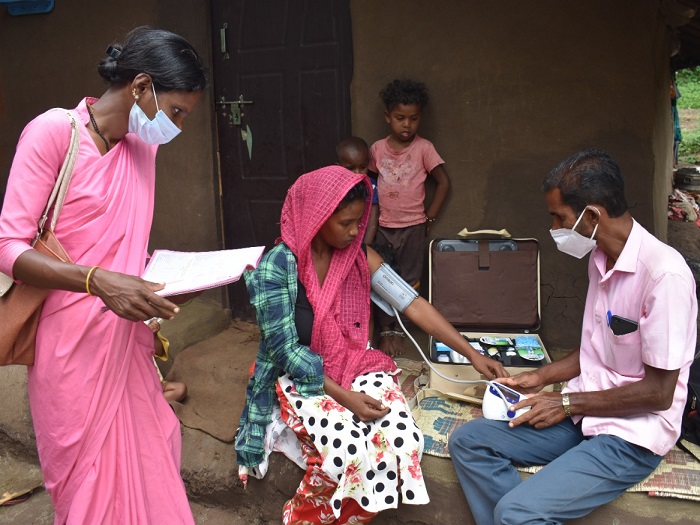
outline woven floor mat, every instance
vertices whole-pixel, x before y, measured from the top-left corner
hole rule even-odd
[[[654,472],[644,481],[628,489],[629,492],[647,492],[649,496],[668,497],[700,501],[700,447],[691,443],[683,443],[692,454],[675,447],[668,453]],[[424,397],[418,395],[419,400],[413,414],[419,427],[423,431],[425,443],[424,454],[449,458],[448,443],[449,436],[456,428],[469,421],[483,416],[479,406],[454,400],[442,396]],[[543,467],[524,467],[517,469],[525,473],[535,473]]]
[[[410,406],[413,406],[413,402],[417,392],[416,380],[423,375],[428,369],[426,364],[422,361],[418,361],[405,358],[395,358],[394,360],[402,372],[399,377],[399,381],[401,388],[403,394]]]

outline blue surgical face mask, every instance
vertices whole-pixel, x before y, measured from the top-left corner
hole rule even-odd
[[[550,230],[551,235],[556,244],[558,249],[562,252],[580,259],[589,253],[596,245],[594,238],[597,230],[598,225],[597,223],[589,239],[575,231],[576,228],[581,220],[586,209],[590,209],[594,211],[600,216],[600,212],[597,208],[590,206],[586,206],[574,225],[573,229],[560,228],[555,230]]]
[[[149,144],[154,145],[164,144],[170,141],[178,135],[181,131],[169,118],[163,111],[159,109],[155,90],[152,82],[152,87],[157,110],[156,116],[151,121],[139,106],[137,102],[132,106],[129,117],[129,132],[137,135],[140,139]]]

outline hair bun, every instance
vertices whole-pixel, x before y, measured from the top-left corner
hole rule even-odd
[[[101,60],[99,64],[97,69],[98,73],[103,80],[109,84],[110,84],[115,80],[118,75],[118,65],[117,60],[109,56]]]

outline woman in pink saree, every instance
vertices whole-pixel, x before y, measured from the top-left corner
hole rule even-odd
[[[152,331],[141,321],[154,317],[172,318],[179,311],[176,304],[154,293],[164,286],[139,279],[145,265],[152,217],[157,146],[170,140],[181,131],[184,119],[196,106],[207,81],[199,56],[186,40],[170,32],[141,27],[129,33],[123,45],[113,43],[97,70],[110,87],[100,99],[86,98],[71,112],[78,123],[81,146],[71,182],[55,233],[74,264],[62,263],[40,254],[28,245],[68,149],[71,127],[66,110],[51,110],[35,118],[22,133],[13,163],[0,219],[0,270],[30,284],[51,289],[45,302],[37,334],[35,364],[28,369],[29,398],[45,485],[53,500],[56,524],[194,524],[180,473],[180,424],[164,398],[152,358],[154,350]]]

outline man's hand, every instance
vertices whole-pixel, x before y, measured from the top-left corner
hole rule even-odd
[[[503,384],[522,394],[536,393],[542,390],[545,386],[539,373],[535,371],[524,372],[514,376],[501,379],[498,382]]]
[[[566,417],[562,403],[562,397],[560,393],[552,392],[543,392],[534,394],[523,400],[513,405],[511,410],[516,410],[530,406],[530,410],[524,413],[508,423],[511,428],[524,424],[528,424],[538,429],[549,427],[560,422]]]

